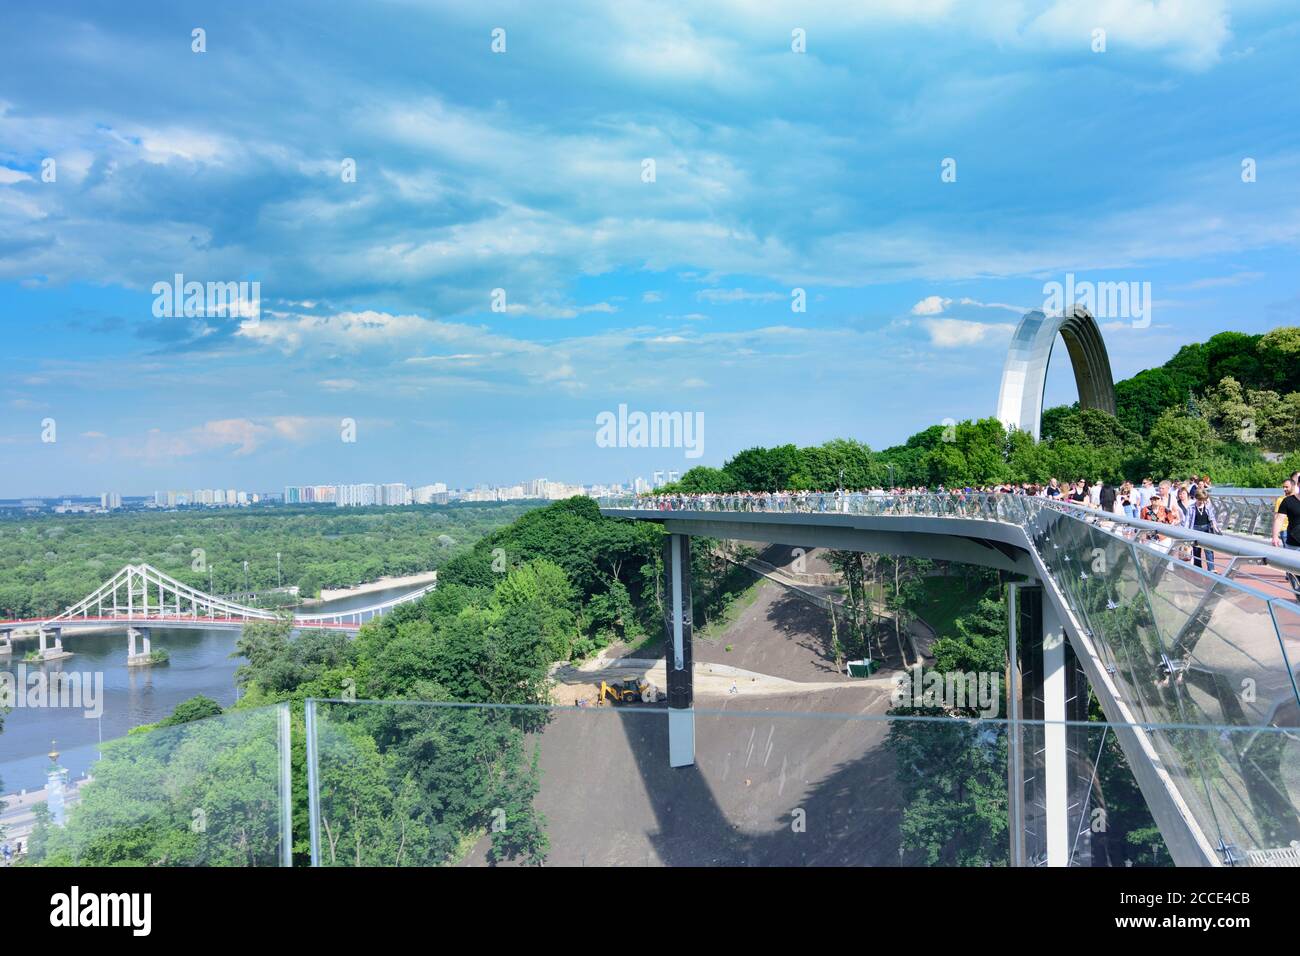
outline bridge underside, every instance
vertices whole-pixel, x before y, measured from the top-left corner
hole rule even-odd
[[[1037,571],[1025,545],[1024,535],[1016,528],[984,521],[978,535],[953,535],[953,518],[874,518],[845,515],[751,514],[712,520],[707,512],[685,517],[665,517],[662,512],[648,511],[630,516],[659,521],[671,533],[873,553],[957,562],[1035,577]],[[908,522],[907,530],[899,530],[899,522]]]

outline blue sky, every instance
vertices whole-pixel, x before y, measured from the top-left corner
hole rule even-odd
[[[1300,321],[1300,119],[1295,80],[1300,21],[1293,4],[1158,0],[821,3],[632,3],[5,4],[0,14],[5,53],[0,62],[0,496],[221,486],[257,489],[330,481],[610,481],[724,459],[747,446],[850,436],[883,448],[934,422],[993,414],[1002,357],[1018,316],[1042,305],[1047,281],[1150,282],[1151,325],[1102,317],[1116,378],[1164,361],[1181,346],[1227,328],[1255,332]],[[597,447],[596,415],[619,407],[704,413],[705,452]],[[178,273],[198,282],[259,281],[257,321],[234,316],[154,317],[153,285]],[[1049,378],[1049,404],[1075,397],[1063,349]],[[356,443],[340,441],[341,419],[357,421]],[[807,311],[791,311],[793,288],[806,289]],[[492,289],[505,289],[506,312],[491,310]],[[40,441],[45,418],[56,421],[57,441]],[[192,52],[193,29],[206,31],[206,52]],[[505,53],[492,52],[493,29],[505,29]],[[792,51],[792,30],[804,30],[806,53]],[[956,181],[942,181],[943,160],[956,160]],[[1255,161],[1256,182],[1242,182],[1245,158]],[[340,175],[345,158],[356,161],[355,183]]]

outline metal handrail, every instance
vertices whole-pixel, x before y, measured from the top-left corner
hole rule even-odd
[[[967,494],[908,493],[904,494],[870,493],[783,492],[689,496],[679,495],[608,496],[598,499],[601,508],[609,510],[716,512],[780,514],[791,513],[880,516],[979,517],[1023,527],[1028,519],[1023,506],[1028,500],[1093,524],[1106,522],[1195,544],[1211,551],[1262,559],[1270,565],[1300,573],[1300,553],[1252,541],[1238,535],[1206,533],[1176,525],[1152,522],[1057,499],[996,492]],[[1008,510],[1020,511],[1020,521],[1009,518]]]

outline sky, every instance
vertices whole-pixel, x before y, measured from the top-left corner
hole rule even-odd
[[[1043,306],[1050,283],[1128,283],[1148,309],[1099,315],[1117,381],[1223,330],[1258,332],[1300,321],[1300,119],[1295,71],[1300,15],[1293,3],[1214,0],[884,0],[880,2],[542,3],[9,3],[0,18],[0,497],[221,487],[273,491],[287,484],[386,481],[506,484],[538,477],[567,482],[622,482],[660,470],[719,464],[746,447],[849,437],[884,448],[933,423],[993,415],[1006,348],[1019,317]],[[698,456],[683,448],[604,447],[596,418],[620,407],[703,416]],[[158,288],[184,282],[257,284],[258,299],[240,312],[204,302],[170,315]],[[1065,351],[1059,347],[1046,390],[1049,406],[1077,397]]]

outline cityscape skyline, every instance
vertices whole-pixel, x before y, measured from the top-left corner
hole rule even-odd
[[[323,483],[284,486],[282,490],[265,489],[254,492],[251,488],[159,489],[146,493],[111,490],[97,493],[71,492],[31,495],[0,499],[7,503],[63,501],[65,505],[100,498],[100,510],[117,510],[128,500],[145,501],[152,499],[151,507],[234,506],[272,502],[288,504],[329,504],[343,506],[434,504],[460,500],[550,500],[584,494],[618,493],[628,489],[638,491],[660,487],[678,479],[682,472],[674,468],[652,471],[649,481],[640,475],[629,477],[626,482],[561,482],[540,478],[504,484],[478,483],[471,486],[452,486],[445,482],[434,482],[415,485],[405,482],[347,483]],[[503,493],[491,498],[474,496],[487,492]],[[290,495],[305,491],[314,492],[310,496]],[[321,490],[329,490],[326,497],[319,496]]]

